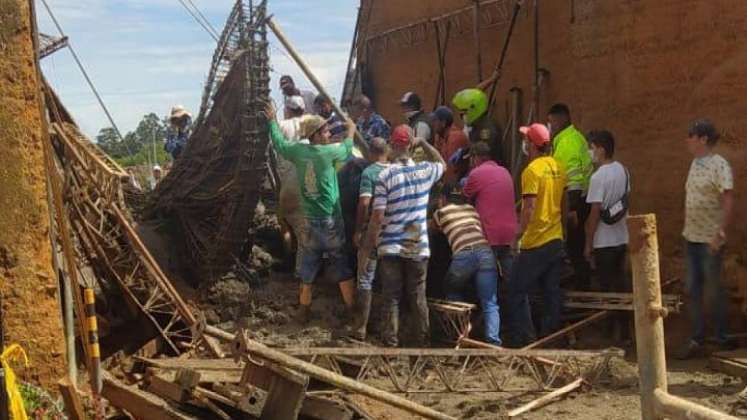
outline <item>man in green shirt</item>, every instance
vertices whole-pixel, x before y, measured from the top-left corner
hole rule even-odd
[[[590,290],[590,265],[584,255],[586,237],[585,230],[585,224],[590,212],[590,205],[586,203],[586,199],[593,167],[588,144],[584,135],[575,128],[571,121],[571,112],[566,104],[554,104],[548,112],[548,123],[550,127],[553,150],[553,157],[559,163],[566,173],[569,205],[568,221],[566,219],[566,250],[573,266],[575,289],[580,290]]]
[[[277,153],[292,163],[296,168],[305,223],[299,235],[296,275],[301,281],[298,318],[304,324],[311,316],[312,284],[322,265],[322,259],[325,254],[333,268],[334,275],[338,279],[341,292],[348,313],[352,313],[355,293],[355,284],[351,270],[346,263],[343,250],[345,239],[338,184],[335,166],[349,158],[352,154],[354,144],[355,124],[348,119],[346,140],[334,144],[330,143],[331,134],[325,120],[318,116],[312,116],[303,120],[300,127],[300,137],[309,140],[309,144],[291,142],[283,136],[276,120],[276,112],[273,106],[268,104],[265,112],[269,123],[270,137]]]

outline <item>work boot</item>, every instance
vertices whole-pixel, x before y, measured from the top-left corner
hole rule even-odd
[[[676,358],[680,360],[684,360],[691,359],[697,357],[702,357],[704,354],[704,349],[702,345],[694,340],[690,340],[685,347],[676,354]]]
[[[356,310],[353,327],[350,333],[350,337],[356,340],[365,341],[366,337],[367,326],[369,318],[372,301],[372,291],[368,290],[359,290],[356,303]]]
[[[300,324],[305,325],[310,321],[311,317],[311,305],[305,305],[301,304],[298,308],[296,315],[296,319]]]

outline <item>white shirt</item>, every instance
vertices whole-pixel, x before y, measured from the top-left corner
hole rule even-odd
[[[611,163],[603,165],[596,170],[591,177],[589,190],[587,196],[587,203],[591,204],[596,203],[601,203],[601,210],[607,209],[620,200],[626,191],[630,191],[630,181],[623,165],[616,161]],[[629,237],[627,226],[626,216],[613,225],[609,225],[600,219],[593,240],[593,248],[597,249],[601,248],[621,246],[628,243]]]
[[[303,117],[294,117],[277,122],[283,135],[289,142],[293,142],[308,143],[307,139],[302,141],[299,139],[301,130],[300,126]],[[282,180],[286,180],[295,177],[295,166],[289,161],[278,155],[277,157],[278,161],[278,172]]]

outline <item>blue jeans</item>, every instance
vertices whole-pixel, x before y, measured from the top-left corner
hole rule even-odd
[[[529,292],[539,286],[542,292],[544,308],[540,324],[540,336],[548,335],[557,330],[561,325],[562,293],[560,286],[560,276],[564,254],[562,241],[555,240],[537,248],[522,250],[514,260],[512,271],[508,281],[507,314],[514,345],[523,346],[533,341],[537,338],[532,319],[528,296]]]
[[[693,329],[692,340],[700,344],[705,343],[705,319],[703,307],[703,299],[708,299],[716,340],[721,343],[727,342],[727,312],[728,304],[726,291],[721,281],[722,259],[722,250],[715,254],[711,252],[709,245],[705,243],[686,242],[686,250],[687,268],[686,285],[689,296],[689,310]]]
[[[297,277],[305,284],[312,284],[322,266],[322,260],[325,255],[332,266],[337,281],[342,281],[352,278],[353,274],[343,249],[345,241],[343,223],[341,218],[337,217],[307,218],[304,221],[304,225],[299,236],[299,241],[296,272]]]
[[[500,322],[499,309],[497,301],[498,279],[498,273],[496,260],[491,248],[486,246],[466,249],[454,254],[446,277],[447,285],[447,295],[449,300],[458,301],[465,301],[466,290],[469,282],[474,278],[475,287],[484,318],[485,329],[484,333],[487,342],[497,345],[502,344],[499,336],[500,328]]]

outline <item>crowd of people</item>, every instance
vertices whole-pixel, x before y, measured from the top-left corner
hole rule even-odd
[[[451,107],[442,106],[428,113],[416,92],[407,92],[399,99],[404,123],[393,127],[374,108],[370,99],[361,95],[347,105],[351,120],[334,114],[329,98],[298,89],[290,76],[281,77],[280,86],[285,97],[282,122],[271,104],[266,109],[272,143],[279,157],[279,171],[282,182],[278,213],[289,243],[296,239],[295,275],[300,281],[298,321],[307,322],[311,316],[312,286],[324,263],[338,283],[348,316],[347,336],[366,341],[375,282],[383,294],[381,339],[386,346],[400,345],[400,304],[405,304],[412,345],[427,346],[430,332],[426,288],[432,237],[438,232],[443,233],[452,251],[445,279],[447,300],[477,302],[483,316],[483,339],[490,344],[521,347],[562,328],[563,291],[560,286],[567,260],[572,268],[571,289],[631,292],[631,283],[625,268],[628,239],[626,218],[631,200],[631,172],[616,159],[616,138],[607,130],[591,131],[584,135],[573,123],[568,105],[556,104],[549,109],[546,122],[521,127],[523,169],[516,183],[509,169],[502,132],[491,118],[486,94],[479,87],[463,90],[454,96]],[[691,340],[683,349],[683,358],[697,354],[705,342],[703,291],[708,290],[716,340],[728,347],[725,316],[726,296],[720,281],[721,260],[733,212],[733,177],[728,162],[713,150],[720,135],[708,119],[694,121],[684,141],[693,158],[686,185],[684,236],[693,331]],[[630,338],[629,320],[621,316],[612,319],[611,329],[619,341]],[[542,305],[532,305],[531,295],[540,292]],[[457,127],[456,114],[465,126]]]

